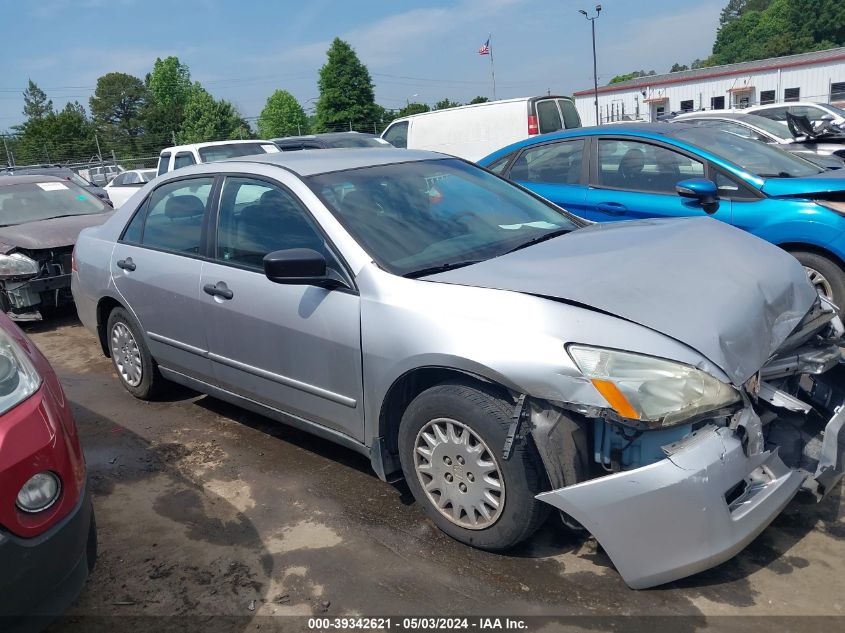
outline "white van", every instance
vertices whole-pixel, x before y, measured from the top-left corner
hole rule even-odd
[[[279,149],[273,142],[264,140],[233,140],[229,141],[206,142],[168,147],[161,151],[157,169],[157,176],[179,168],[194,164],[212,162],[242,156],[269,153],[279,153]]]
[[[382,132],[382,138],[396,147],[437,151],[474,161],[481,159],[496,150],[534,135],[581,127],[580,117],[571,98],[558,96],[517,98],[456,107],[413,115],[395,120]]]

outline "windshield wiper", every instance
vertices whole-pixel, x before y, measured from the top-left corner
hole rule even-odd
[[[485,260],[463,260],[429,267],[417,270],[404,274],[403,277],[410,278],[417,278],[456,269],[462,267],[479,263]]]
[[[505,254],[514,252],[536,244],[571,232],[574,229],[570,228],[559,228],[531,239],[505,252]]]

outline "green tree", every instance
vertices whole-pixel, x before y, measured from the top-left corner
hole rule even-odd
[[[689,70],[689,66],[682,64],[678,63],[674,63],[670,69],[670,73],[678,72],[682,71]]]
[[[276,90],[269,97],[257,120],[257,128],[259,137],[267,139],[277,137],[308,133],[308,120],[302,107],[292,94],[283,90]]]
[[[412,102],[399,110],[394,118],[399,118],[431,111],[431,108],[426,104]]]
[[[53,105],[52,101],[48,99],[46,93],[42,90],[29,78],[27,89],[23,92],[24,104],[23,114],[27,117],[27,120],[34,120],[41,119],[53,112]]]
[[[457,107],[463,105],[459,103],[452,101],[447,98],[437,102],[434,107],[435,110],[440,110],[452,108]]]
[[[471,104],[477,104],[489,102],[489,98],[488,97],[480,96],[476,96],[468,103]]]
[[[720,65],[799,53],[845,45],[845,4],[840,0],[747,0],[743,2],[732,0],[724,10],[711,55],[706,61],[706,65]]]
[[[381,120],[382,110],[375,104],[373,83],[366,67],[359,59],[353,48],[345,41],[335,37],[327,53],[327,61],[320,70],[318,83],[320,95],[316,105],[316,126],[319,131],[332,131],[351,128],[366,132],[372,131],[373,125]]]
[[[626,74],[618,75],[614,77],[610,80],[609,84],[613,84],[618,83],[640,77],[656,75],[656,71],[652,70],[648,71],[642,70],[638,70]]]
[[[176,140],[179,144],[244,138],[248,138],[252,135],[248,125],[230,102],[223,100],[215,100],[197,81],[191,89],[184,111],[183,121]]]
[[[97,154],[94,123],[87,117],[83,106],[77,102],[70,102],[58,113],[51,111],[39,118],[32,118],[16,128],[19,133],[15,146],[16,163],[23,164],[42,162],[77,161],[87,161]]]
[[[142,120],[145,131],[157,138],[165,139],[181,128],[186,107],[193,88],[188,66],[180,62],[176,56],[170,56],[163,60],[159,58],[155,60],[152,72],[146,76],[145,83],[148,92],[146,104],[142,111]]]
[[[89,100],[89,106],[94,123],[104,134],[114,147],[118,148],[122,154],[126,151],[133,154],[138,150],[134,139],[144,131],[141,114],[147,100],[147,90],[142,80],[131,75],[117,72],[112,72],[99,77],[94,94]]]

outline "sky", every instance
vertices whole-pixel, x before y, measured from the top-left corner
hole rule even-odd
[[[22,93],[31,77],[59,107],[74,99],[86,106],[100,75],[117,70],[143,78],[157,57],[176,55],[213,96],[232,101],[243,116],[254,121],[268,97],[277,88],[292,92],[309,111],[318,97],[317,78],[331,40],[337,36],[351,43],[373,77],[377,103],[396,110],[410,101],[432,104],[444,98],[466,103],[476,95],[493,97],[490,60],[477,52],[491,33],[497,99],[544,94],[567,94],[592,86],[592,58],[589,22],[577,11],[582,8],[594,13],[593,3],[580,0],[171,0],[0,0],[4,26],[0,47],[0,131],[22,122]],[[640,69],[667,72],[674,62],[687,63],[710,54],[720,11],[727,0],[604,0],[596,26],[599,85],[607,83],[614,75]]]

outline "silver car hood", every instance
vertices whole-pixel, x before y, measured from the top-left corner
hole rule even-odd
[[[653,329],[686,344],[720,367],[737,386],[743,384],[762,367],[812,307],[817,297],[802,266],[792,256],[765,241],[709,217],[597,224],[478,264],[426,277],[430,281],[519,292],[583,305]],[[571,342],[590,343],[573,335]]]

